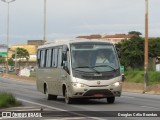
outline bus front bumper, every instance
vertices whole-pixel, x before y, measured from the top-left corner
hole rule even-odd
[[[122,87],[122,83],[121,83],[117,85],[100,86],[83,86],[85,87],[81,86],[71,86],[70,89],[70,97],[73,98],[104,98],[108,97],[117,96],[117,97],[121,96]]]

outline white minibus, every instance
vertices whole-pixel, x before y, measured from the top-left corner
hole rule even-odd
[[[37,53],[37,63],[38,67],[37,72],[37,90],[47,95],[48,100],[54,99],[53,100],[57,99],[57,96],[64,96],[66,104],[72,103],[76,99],[95,99],[106,98],[108,103],[114,103],[116,97],[121,96],[122,84],[122,77],[120,71],[120,65],[115,47],[112,43],[101,40],[76,39],[69,39],[67,40],[56,40],[52,42],[49,42],[39,47]]]

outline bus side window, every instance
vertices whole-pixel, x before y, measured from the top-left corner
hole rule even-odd
[[[40,62],[41,52],[42,51],[38,50],[37,55],[37,64],[39,68],[40,66]]]
[[[50,66],[54,67],[55,65],[55,49],[53,47],[52,52],[52,65]]]
[[[45,54],[46,50],[41,50],[40,65],[41,68],[45,67],[45,66],[46,56],[45,58],[46,55]]]
[[[54,48],[52,54],[52,67],[57,67],[57,63],[58,53],[58,49],[56,48]]]
[[[58,67],[61,67],[62,61],[62,48],[59,48],[58,51]]]
[[[52,53],[51,49],[49,49],[47,50],[46,63],[46,67],[51,67],[51,51]]]

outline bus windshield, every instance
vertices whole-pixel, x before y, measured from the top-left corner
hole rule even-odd
[[[71,51],[72,59],[71,57],[72,63],[72,69],[79,71],[88,72],[100,72],[113,71],[119,69],[119,61],[118,63],[116,52],[114,46],[112,44],[102,43],[97,43],[91,42],[93,43],[75,43],[71,44]]]

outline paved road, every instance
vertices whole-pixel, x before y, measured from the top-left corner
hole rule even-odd
[[[154,118],[146,117],[131,117],[127,118],[113,117],[104,118],[100,117],[107,113],[106,112],[106,110],[108,114],[113,114],[109,111],[123,111],[119,113],[121,114],[119,115],[125,115],[130,112],[126,112],[128,111],[136,111],[137,115],[141,115],[141,112],[146,111],[151,111],[149,114],[153,113],[151,112],[156,110],[159,115],[160,113],[160,95],[153,95],[145,94],[133,93],[123,92],[121,97],[116,98],[116,100],[114,104],[107,104],[106,99],[92,100],[83,100],[75,101],[75,103],[70,105],[65,104],[64,99],[65,98],[59,97],[58,98],[58,99],[54,101],[47,101],[46,96],[36,90],[36,85],[32,83],[21,81],[17,81],[8,79],[0,78],[0,91],[10,92],[15,95],[18,100],[22,101],[25,105],[25,107],[21,108],[29,111],[41,110],[46,111],[69,111],[68,113],[64,113],[60,112],[54,114],[58,115],[65,116],[60,118],[62,119],[70,119],[72,115],[72,119],[86,119],[86,115],[88,116],[88,114],[94,117],[87,118],[88,119],[99,119],[97,120],[106,119],[129,119],[133,120],[137,119],[142,120],[146,119],[147,120],[153,119],[154,120],[159,120],[160,118],[160,117],[152,117]],[[76,116],[77,114],[72,114],[72,112],[75,113],[75,111],[86,111],[82,113],[78,112],[78,116],[83,114],[85,116],[81,116],[81,118]],[[56,117],[52,114],[54,113],[47,113],[51,116],[52,115],[56,120]],[[68,117],[66,118],[66,116],[70,116],[69,118]],[[130,113],[133,115],[133,112]],[[47,119],[51,119],[49,118],[44,118]]]

